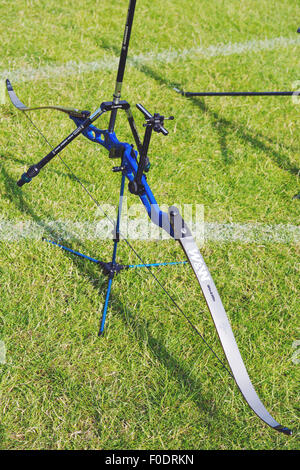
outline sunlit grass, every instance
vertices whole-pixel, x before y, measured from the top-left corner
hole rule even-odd
[[[263,425],[243,400],[234,382],[145,271],[120,273],[114,283],[105,336],[98,340],[97,332],[108,279],[96,266],[67,254],[38,239],[0,243],[0,339],[6,346],[6,364],[0,364],[0,448],[14,449],[296,449],[296,437],[286,438]],[[140,102],[150,111],[175,116],[175,121],[167,122],[169,137],[154,134],[149,153],[152,165],[148,180],[159,204],[204,204],[205,221],[299,225],[299,200],[292,197],[299,192],[299,107],[289,98],[236,98],[186,99],[172,90],[175,83],[190,91],[219,90],[289,90],[299,78],[299,46],[209,58],[189,56],[166,63],[128,64],[122,96],[131,103],[140,130],[144,120],[133,104]],[[296,327],[299,310],[299,246],[293,244],[206,243],[202,251],[221,295],[249,373],[264,404],[279,422],[297,431],[297,365],[292,362],[293,342],[298,340]],[[0,71],[63,65],[67,62],[90,62],[119,55],[128,0],[75,3],[68,0],[35,2],[19,0],[0,2],[1,45]],[[130,56],[216,44],[296,35],[299,6],[298,1],[174,1],[156,2],[138,1],[130,48]],[[22,114],[15,111],[8,101],[0,107],[1,134],[0,167],[1,219],[30,220],[42,225],[46,237],[55,237],[46,220],[94,221],[100,213],[58,158],[29,185],[20,190],[15,183],[23,171],[46,154],[49,148]],[[50,103],[94,110],[102,101],[111,100],[116,71],[99,70],[82,74],[51,76],[47,79],[15,82],[16,91],[23,101],[32,105]],[[108,155],[80,137],[63,152],[64,158],[101,204],[117,204],[120,175],[112,173]],[[197,282],[188,266],[157,269],[156,274],[221,357],[223,353]],[[30,115],[54,145],[73,129],[73,122],[58,113],[40,111]],[[180,248],[171,241],[155,242],[132,242],[146,262],[182,259]],[[112,254],[110,241],[77,240],[70,246],[94,257],[109,260]],[[118,115],[117,134],[121,141],[131,139],[125,117]],[[120,263],[139,262],[122,242],[118,251]],[[107,126],[106,116],[98,126]],[[138,202],[130,195],[129,204]]]

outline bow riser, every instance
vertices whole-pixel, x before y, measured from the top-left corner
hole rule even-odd
[[[119,154],[122,154],[121,169],[130,183],[134,181],[138,171],[138,153],[130,144],[119,141],[115,133],[100,129],[91,124],[89,127],[82,132],[82,135],[95,143],[99,144],[109,151],[110,151],[114,148],[122,149]],[[146,176],[143,174],[141,181],[144,189],[143,193],[138,195],[147,212],[149,217],[154,224],[163,229],[171,236],[173,236],[173,229],[169,221],[169,217],[167,213],[161,210],[147,182]],[[70,116],[77,126],[81,125],[84,119]]]

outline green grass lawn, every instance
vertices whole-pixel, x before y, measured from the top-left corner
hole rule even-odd
[[[96,337],[107,281],[99,268],[37,239],[7,240],[3,228],[0,240],[0,339],[6,346],[6,360],[0,364],[0,449],[299,449],[297,416],[299,367],[292,359],[299,315],[299,243],[223,241],[207,240],[201,250],[218,288],[251,379],[261,399],[275,419],[294,430],[293,437],[282,436],[263,424],[245,403],[235,383],[145,270],[122,272],[114,282],[105,337]],[[255,224],[298,226],[299,222],[300,200],[292,197],[300,192],[299,173],[300,166],[298,128],[300,107],[289,98],[184,98],[172,89],[176,84],[188,91],[254,91],[291,90],[299,79],[299,42],[275,48],[207,57],[196,52],[198,47],[279,38],[296,38],[300,9],[298,0],[209,1],[197,0],[138,1],[122,95],[133,105],[140,102],[150,111],[175,116],[175,121],[168,121],[169,137],[154,135],[150,150],[152,166],[147,178],[159,204],[204,204],[205,222]],[[112,97],[127,8],[128,0],[80,2],[44,0],[37,2],[3,0],[0,5],[1,48],[0,61],[1,87],[9,77],[21,99],[28,105],[55,104],[93,110]],[[21,189],[15,185],[21,174],[50,150],[22,113],[17,112],[3,95],[0,107],[0,223],[35,223],[47,239],[58,236],[49,221],[67,220],[93,224],[99,215],[96,207],[58,158],[54,160],[32,183]],[[101,204],[116,204],[120,175],[112,173],[108,154],[81,136],[64,151],[62,156]],[[200,289],[189,267],[177,266],[154,271],[216,352],[223,358],[222,349]],[[74,129],[74,124],[61,113],[37,111],[30,116],[54,145]],[[171,239],[158,242],[131,241],[145,262],[182,259],[181,249]],[[64,243],[89,255],[107,260],[111,258],[111,241],[76,237]],[[118,115],[117,134],[121,141],[131,138],[125,116]],[[119,247],[119,262],[139,262],[123,241]],[[143,116],[133,108],[136,121],[142,130]],[[173,53],[172,61],[158,58]],[[105,117],[96,125],[107,126]],[[97,61],[108,66],[93,67]],[[131,196],[129,204],[138,202]]]

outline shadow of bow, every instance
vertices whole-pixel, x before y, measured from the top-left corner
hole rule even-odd
[[[147,345],[151,353],[152,357],[165,367],[168,371],[172,380],[175,376],[179,388],[187,395],[190,395],[193,402],[203,414],[203,421],[207,427],[212,417],[216,417],[221,411],[224,415],[224,409],[217,410],[213,397],[203,397],[201,393],[202,384],[200,378],[196,376],[189,370],[189,366],[171,353],[162,338],[156,337],[151,332],[151,325],[149,320],[140,321],[136,311],[129,308],[128,304],[124,304],[117,295],[112,292],[110,302],[110,316],[117,315],[121,318],[129,333],[140,345],[142,350]],[[15,206],[19,211],[31,217],[36,223],[40,225],[47,234],[55,240],[58,238],[55,230],[45,222],[41,218],[26,200],[26,197],[16,184],[14,178],[13,179],[3,166],[1,170],[5,187],[5,195]],[[96,291],[96,295],[100,295],[103,300],[106,292],[107,282],[107,278],[97,266],[83,259],[77,257],[67,252],[63,251],[61,252],[75,265],[77,270],[90,282]],[[95,315],[95,336],[97,333],[100,317],[100,310]],[[101,423],[100,416],[96,412],[94,417],[99,427],[99,436],[101,433],[100,429]],[[83,243],[76,239],[76,247],[80,246],[85,252]],[[67,246],[72,247],[72,243],[66,242]],[[25,323],[28,319],[22,318]],[[54,250],[60,248],[50,247]],[[147,291],[150,296],[152,291]],[[90,401],[94,402],[92,396]],[[174,379],[171,384],[174,386]]]
[[[279,144],[268,136],[261,133],[256,130],[251,130],[248,126],[247,129],[238,122],[228,120],[209,107],[202,97],[186,97],[182,96],[183,100],[187,100],[208,116],[210,116],[211,124],[218,136],[219,147],[225,163],[230,164],[232,153],[228,148],[227,141],[229,132],[233,132],[237,134],[240,139],[246,144],[265,153],[280,168],[294,175],[299,176],[300,172],[300,168],[290,161],[290,159],[286,152],[273,148]],[[136,61],[132,61],[129,56],[129,61],[135,68],[161,85],[170,89],[174,89],[174,83],[162,76],[148,65],[143,64]],[[101,45],[103,49],[107,50],[118,56],[119,52],[119,48],[109,45],[103,41]],[[300,152],[298,148],[292,148],[281,143],[281,147],[284,147],[288,151]]]

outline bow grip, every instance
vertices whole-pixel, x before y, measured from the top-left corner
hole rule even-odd
[[[28,170],[27,172],[23,173],[20,179],[20,180],[17,181],[17,185],[20,187],[21,187],[25,184],[30,182],[31,181],[33,177],[37,176],[40,171],[40,170],[37,165],[32,165]]]

